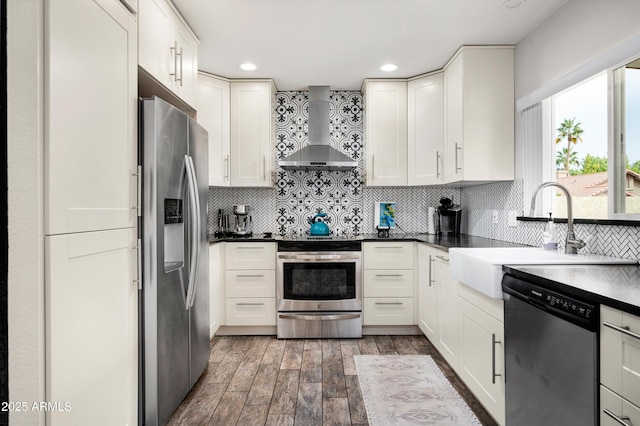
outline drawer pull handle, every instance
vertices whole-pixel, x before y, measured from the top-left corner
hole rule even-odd
[[[403,277],[403,274],[376,274],[375,277]]]
[[[260,302],[258,303],[240,302],[235,304],[238,306],[261,306],[265,304]]]
[[[264,249],[264,247],[258,246],[239,246],[241,247],[236,247],[236,249],[248,250],[259,249]]]
[[[630,418],[629,416],[618,416],[608,409],[604,408],[603,412],[613,419],[618,423],[624,426],[629,426],[632,424],[629,422]]]
[[[379,249],[402,249],[405,247],[399,246],[377,246],[374,248]]]
[[[240,274],[235,276],[238,278],[260,278],[265,276],[262,274],[257,274],[253,275],[247,274]]]
[[[449,262],[449,258],[447,258],[443,256],[437,255],[436,257],[439,259],[443,260],[441,261]]]
[[[375,305],[403,305],[403,302],[375,302]]]
[[[310,314],[306,315],[296,314],[279,314],[279,318],[283,319],[302,320],[320,321],[323,320],[337,320],[356,319],[362,317],[358,312],[353,314],[338,314],[320,315]]]
[[[429,255],[430,268],[429,269],[429,287],[431,287],[433,283],[434,285],[435,283],[435,279],[432,278],[433,275],[432,275],[434,267],[434,266],[430,264],[434,264],[435,266],[435,257],[434,259],[432,255]]]
[[[501,377],[501,374],[496,373],[496,344],[501,344],[501,341],[496,340],[496,336],[494,332],[492,335],[492,383],[495,384],[496,382],[496,377]]]
[[[619,326],[605,321],[603,324],[604,325],[610,328],[632,337],[640,340],[640,334],[634,332],[630,330],[631,329],[627,326]]]

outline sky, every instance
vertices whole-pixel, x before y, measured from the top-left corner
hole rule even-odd
[[[604,73],[584,83],[554,97],[555,114],[554,119],[554,130],[559,127],[564,119],[575,118],[584,131],[582,135],[583,141],[573,148],[580,160],[588,153],[598,156],[607,156],[607,75]],[[626,126],[627,154],[631,163],[640,160],[640,70],[634,69],[627,69],[626,81],[627,115]],[[556,145],[556,151],[559,151],[566,146],[566,140]],[[553,131],[557,137],[557,132]]]

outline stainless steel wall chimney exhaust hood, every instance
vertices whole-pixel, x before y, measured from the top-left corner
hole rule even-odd
[[[279,166],[286,170],[334,170],[347,171],[352,170],[358,165],[358,161],[353,159],[334,148],[330,146],[329,120],[329,86],[309,86],[309,145],[279,161]]]

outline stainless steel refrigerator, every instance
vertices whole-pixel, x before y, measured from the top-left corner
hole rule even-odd
[[[187,115],[158,97],[141,100],[141,131],[139,156],[142,160],[142,197],[141,252],[143,268],[140,311],[141,329],[141,364],[140,425],[160,425],[166,422],[201,375],[207,365],[209,354],[209,303],[207,213],[208,185],[208,133]]]

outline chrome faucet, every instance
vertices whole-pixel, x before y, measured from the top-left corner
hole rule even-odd
[[[565,194],[567,201],[567,232],[565,244],[565,254],[577,254],[577,250],[583,248],[586,244],[585,242],[575,237],[573,225],[572,198],[567,188],[562,184],[555,182],[545,182],[536,188],[531,201],[530,217],[533,217],[535,213],[535,208],[536,198],[539,191],[547,187],[554,186],[560,189]]]

